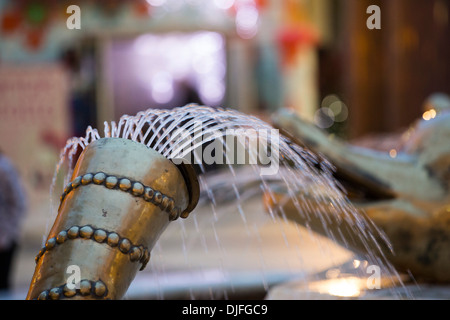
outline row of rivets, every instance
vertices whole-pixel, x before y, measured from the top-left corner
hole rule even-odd
[[[73,297],[78,294],[84,296],[92,295],[92,296],[100,298],[105,296],[107,293],[107,288],[105,284],[100,280],[96,281],[82,280],[79,284],[79,289],[73,288],[73,284],[70,286],[67,284],[57,287],[52,288],[48,290],[41,292],[37,298],[37,300],[57,300],[64,297],[69,298]]]
[[[93,183],[99,185],[104,185],[110,189],[117,189],[128,192],[137,197],[141,197],[146,201],[158,206],[163,210],[169,212],[169,218],[171,221],[179,218],[181,213],[181,209],[175,206],[175,202],[172,198],[162,194],[161,192],[155,190],[150,187],[146,186],[139,182],[133,181],[127,178],[119,178],[115,176],[109,175],[102,172],[96,173],[87,173],[74,179],[73,181],[66,186],[63,193],[60,198],[62,202],[68,193],[82,185],[87,185]]]
[[[44,247],[39,252],[35,259],[36,263],[37,263],[42,255],[47,251],[52,249],[59,244],[63,244],[66,240],[70,239],[70,240],[79,238],[86,239],[91,239],[99,243],[105,243],[112,247],[117,247],[122,253],[129,254],[131,262],[139,261],[143,264],[140,270],[143,270],[147,264],[150,258],[150,253],[148,249],[141,245],[137,246],[132,244],[132,243],[129,239],[121,237],[116,232],[109,232],[105,230],[86,225],[81,227],[77,226],[73,226],[67,230],[60,231],[57,236],[48,239]]]

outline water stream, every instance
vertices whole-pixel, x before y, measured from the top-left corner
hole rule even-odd
[[[390,242],[380,230],[366,217],[355,209],[345,195],[345,190],[333,176],[333,166],[328,161],[297,145],[277,132],[271,125],[257,118],[236,111],[195,105],[188,105],[183,107],[167,110],[148,109],[133,116],[123,115],[118,122],[105,122],[102,134],[95,128],[88,127],[85,137],[75,137],[68,140],[57,165],[51,190],[52,200],[51,213],[48,217],[46,235],[49,230],[50,224],[56,217],[55,199],[61,192],[60,184],[66,185],[70,180],[77,155],[90,143],[103,137],[122,138],[133,140],[155,150],[176,163],[187,161],[194,164],[198,171],[201,188],[200,206],[210,206],[211,216],[206,220],[198,221],[194,211],[188,219],[192,219],[200,235],[204,227],[212,228],[216,245],[221,246],[221,240],[214,228],[228,212],[228,208],[233,207],[239,212],[241,220],[249,238],[258,236],[258,227],[248,221],[249,208],[244,209],[246,201],[255,196],[263,194],[275,203],[276,213],[273,207],[266,207],[266,212],[258,213],[274,222],[286,222],[281,205],[277,208],[275,192],[279,190],[290,196],[299,214],[307,221],[314,218],[321,222],[328,238],[336,241],[345,247],[353,239],[348,239],[349,232],[365,246],[364,258],[380,267],[383,274],[389,274],[394,284],[402,283],[395,269],[388,262],[380,246],[386,246],[392,250]],[[185,255],[198,239],[184,239],[180,245]],[[352,230],[341,230],[330,224],[341,223],[347,229],[349,225]],[[336,212],[335,220],[323,212],[324,205],[328,211]],[[201,242],[207,252],[208,243],[203,237]],[[306,229],[314,236],[313,232],[306,223]],[[284,235],[280,226],[280,236]]]

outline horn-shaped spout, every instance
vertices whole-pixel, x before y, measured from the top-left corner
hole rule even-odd
[[[66,187],[62,195],[58,214],[44,246],[36,257],[36,268],[26,299],[119,299],[123,297],[138,271],[144,269],[150,258],[150,253],[157,240],[170,222],[180,217],[186,218],[196,205],[199,197],[199,185],[192,167],[184,166],[177,166],[157,152],[139,143],[130,140],[118,138],[103,138],[90,143],[80,156],[74,170],[72,180]],[[68,277],[75,275],[74,266],[79,272],[79,279]]]

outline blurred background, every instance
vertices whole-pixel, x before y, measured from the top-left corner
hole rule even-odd
[[[361,141],[369,136],[401,132],[422,115],[425,99],[437,92],[450,94],[450,0],[136,0],[70,1],[0,0],[0,149],[11,161],[17,170],[24,187],[28,205],[21,231],[21,248],[13,270],[13,287],[28,287],[34,268],[34,255],[39,251],[46,228],[49,204],[49,191],[60,150],[70,136],[83,136],[88,124],[103,130],[103,121],[118,120],[122,114],[133,114],[148,108],[175,108],[191,102],[234,109],[258,116],[270,122],[270,114],[282,107],[290,108],[325,130],[352,141]],[[371,5],[378,5],[381,11],[380,29],[369,29],[366,22],[371,16],[366,9]],[[66,11],[71,4],[80,7],[79,29],[70,29],[77,21],[76,11]]]

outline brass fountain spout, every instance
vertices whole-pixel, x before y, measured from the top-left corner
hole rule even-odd
[[[50,231],[45,245],[36,257],[36,267],[26,299],[122,299],[138,270],[144,269],[150,258],[150,253],[156,242],[170,222],[179,218],[186,218],[196,205],[199,197],[199,186],[196,175],[192,167],[188,165],[176,165],[157,152],[137,142],[120,138],[103,138],[90,143],[81,154],[75,167],[71,182],[66,187],[62,195],[57,217]],[[73,273],[67,273],[75,266],[80,272],[80,278],[77,282],[67,278]]]

